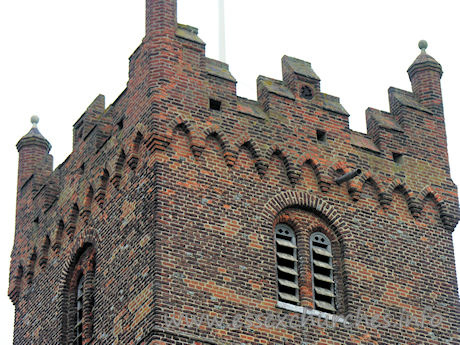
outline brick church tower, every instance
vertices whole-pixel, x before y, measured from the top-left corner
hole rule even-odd
[[[236,81],[225,64],[205,57],[205,46],[196,28],[176,23],[176,0],[146,0],[146,37],[130,58],[129,81],[125,90],[108,108],[102,95],[97,96],[73,127],[73,152],[54,171],[49,143],[37,129],[38,118],[32,117],[33,128],[18,142],[19,162],[15,240],[11,258],[9,295],[15,306],[14,344],[193,344],[197,345],[264,344],[387,344],[459,344],[460,313],[451,234],[460,217],[457,189],[450,176],[440,80],[442,75],[441,65],[425,52],[426,42],[420,42],[421,52],[408,70],[413,92],[389,88],[390,112],[369,108],[366,113],[368,134],[349,130],[349,115],[336,97],[321,92],[320,79],[309,63],[286,55],[282,59],[283,81],[261,76],[257,80],[257,101],[236,96]]]

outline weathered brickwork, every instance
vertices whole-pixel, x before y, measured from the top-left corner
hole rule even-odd
[[[309,63],[286,56],[282,59],[283,81],[259,76],[257,102],[236,96],[236,81],[225,64],[205,57],[204,45],[194,28],[176,23],[176,0],[146,0],[146,37],[130,58],[129,85],[112,105],[106,107],[103,95],[99,95],[74,125],[73,153],[53,171],[50,145],[35,127],[18,142],[19,162],[16,230],[11,262],[9,295],[16,308],[14,344],[68,344],[75,338],[77,284],[83,275],[83,344],[319,344],[459,344],[460,313],[451,233],[460,218],[457,189],[450,176],[440,83],[442,67],[423,50],[408,70],[413,92],[389,88],[390,112],[369,108],[366,113],[368,134],[350,131],[348,115],[337,97],[321,93],[320,80]],[[337,312],[341,317],[386,315],[391,324],[351,326],[339,320],[336,327],[324,327],[328,314],[312,316],[323,325],[296,327],[232,323],[238,316],[269,315],[300,317],[299,310],[315,314],[309,236],[316,231],[322,231],[331,241]],[[278,224],[288,224],[296,233],[298,253],[299,306],[279,304],[274,227]],[[225,317],[227,324],[221,327],[204,323],[199,327],[179,324],[180,315],[187,317]],[[418,320],[436,313],[440,322],[400,325],[401,317],[409,315]],[[363,173],[339,185],[335,179],[358,168]]]

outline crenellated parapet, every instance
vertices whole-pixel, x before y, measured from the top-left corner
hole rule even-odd
[[[195,28],[177,24],[171,15],[162,14],[161,30],[152,30],[155,14],[151,12],[147,24],[148,34],[131,58],[129,86],[113,104],[106,108],[104,96],[98,95],[74,125],[73,153],[53,171],[49,142],[34,128],[17,144],[20,155],[18,186],[18,212],[15,246],[12,257],[9,295],[15,303],[41,270],[46,270],[50,259],[66,255],[65,249],[76,245],[85,229],[92,228],[95,221],[108,219],[108,207],[128,193],[138,174],[150,173],[155,163],[173,162],[176,154],[198,168],[222,164],[228,174],[223,183],[239,178],[241,166],[251,166],[250,180],[261,190],[267,189],[275,180],[273,171],[280,172],[287,182],[279,188],[284,191],[307,191],[320,198],[343,200],[348,208],[368,207],[363,200],[363,190],[370,184],[376,206],[368,211],[390,217],[395,193],[402,194],[414,223],[423,215],[425,203],[433,201],[438,209],[443,228],[453,230],[459,219],[457,188],[450,178],[442,110],[437,90],[427,98],[420,90],[425,78],[440,78],[441,74],[433,59],[422,56],[409,71],[414,91],[410,92],[389,88],[390,112],[368,108],[366,114],[368,133],[359,133],[349,129],[349,115],[339,98],[322,92],[319,77],[308,62],[286,56],[282,58],[283,81],[261,76],[257,80],[257,100],[245,99],[236,95],[236,80],[232,75],[227,64],[204,57],[204,44]],[[338,177],[358,168],[364,173],[340,186],[335,181]],[[175,152],[175,144],[186,137],[187,152]],[[176,11],[172,1],[164,0],[165,9]],[[216,148],[219,161],[213,161],[208,154]],[[157,43],[165,49],[157,52]]]

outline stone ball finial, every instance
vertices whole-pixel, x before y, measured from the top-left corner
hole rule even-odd
[[[421,51],[424,52],[428,46],[428,44],[426,40],[420,40],[418,44],[419,49],[423,50]]]
[[[39,123],[39,117],[37,115],[33,115],[30,120],[34,128],[36,128],[38,123]]]

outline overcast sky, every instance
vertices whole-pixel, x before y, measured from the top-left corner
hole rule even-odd
[[[387,89],[391,86],[411,90],[406,70],[420,52],[417,46],[419,39],[428,40],[427,52],[442,64],[444,72],[442,82],[452,176],[457,185],[460,180],[460,145],[458,105],[454,103],[460,91],[460,62],[458,11],[455,1],[376,1],[238,0],[226,0],[227,63],[238,82],[238,95],[256,100],[256,78],[260,74],[281,80],[281,57],[285,54],[309,61],[321,80],[322,91],[340,97],[343,105],[351,115],[350,120],[353,129],[365,132],[365,108],[372,107],[388,111]],[[0,296],[2,343],[12,344],[13,308],[7,296],[9,257],[13,242],[15,209],[17,162],[16,142],[30,129],[30,115],[40,115],[39,130],[53,144],[54,166],[62,162],[71,152],[72,126],[93,99],[100,93],[105,94],[108,106],[124,90],[128,76],[128,58],[140,43],[144,33],[144,0],[85,0],[75,1],[51,0],[23,0],[19,1],[1,1],[0,6],[0,89],[2,132],[0,139],[2,151],[1,208],[2,228],[0,246]],[[198,27],[202,38],[207,44],[207,56],[218,59],[217,0],[178,0],[178,22]],[[460,239],[458,229],[454,234],[458,252]]]

